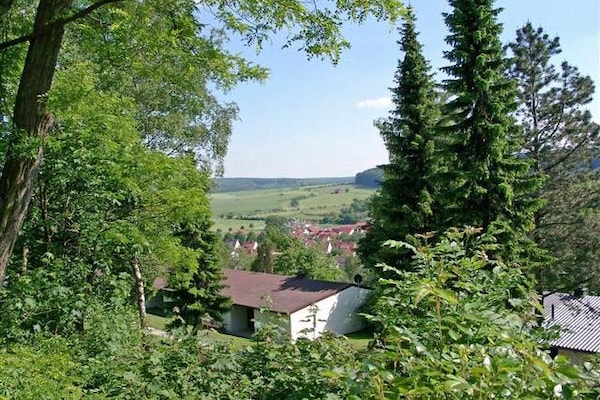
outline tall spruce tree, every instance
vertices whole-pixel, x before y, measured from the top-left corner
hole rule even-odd
[[[218,263],[217,248],[219,239],[215,233],[209,231],[207,221],[194,221],[182,222],[177,233],[182,245],[190,249],[197,259],[197,264],[191,264],[178,268],[171,272],[169,282],[174,290],[175,303],[179,308],[179,312],[186,324],[196,329],[201,328],[212,320],[222,322],[223,314],[231,309],[231,299],[221,293],[224,286],[224,273]],[[177,326],[176,322],[173,326]]]
[[[454,12],[444,15],[449,31],[446,41],[452,48],[445,53],[445,58],[452,64],[442,69],[449,77],[442,83],[450,99],[444,109],[444,124],[440,129],[448,138],[448,152],[445,157],[450,167],[446,179],[442,218],[444,226],[480,226],[487,230],[493,231],[502,247],[497,256],[514,258],[518,255],[525,233],[531,230],[534,224],[534,214],[539,205],[533,194],[540,184],[540,179],[530,174],[529,162],[518,155],[518,144],[509,140],[514,134],[516,125],[511,115],[516,108],[517,91],[513,81],[505,76],[502,48],[499,37],[502,29],[496,18],[501,10],[494,8],[494,0],[449,0]]]
[[[519,90],[517,117],[522,126],[518,136],[529,158],[533,160],[533,172],[539,174],[545,174],[549,177],[539,195],[547,204],[536,213],[536,227],[532,237],[540,246],[548,250],[555,260],[549,269],[539,271],[538,278],[541,290],[568,290],[582,284],[596,290],[600,290],[600,270],[597,261],[600,256],[597,234],[600,228],[600,170],[592,168],[592,163],[600,157],[598,138],[600,127],[592,121],[591,113],[585,108],[592,100],[595,88],[590,77],[581,75],[577,68],[564,61],[558,66],[552,62],[554,57],[561,53],[559,37],[552,38],[541,28],[534,29],[530,22],[517,30],[515,40],[507,46],[512,56],[508,72],[509,76],[516,80]]]
[[[413,10],[409,7],[401,31],[400,48],[405,57],[399,62],[394,81],[397,85],[391,89],[394,108],[387,119],[377,123],[389,154],[389,164],[382,166],[383,178],[381,190],[373,199],[371,206],[372,224],[365,238],[360,242],[359,253],[367,266],[373,266],[379,261],[400,268],[409,256],[381,246],[387,239],[406,240],[407,235],[426,232],[432,228],[434,189],[431,178],[435,168],[434,155],[435,147],[432,135],[434,125],[438,116],[435,90],[430,73],[430,68],[422,53],[422,46],[418,41]]]

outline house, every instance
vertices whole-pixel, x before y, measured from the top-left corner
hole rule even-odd
[[[224,316],[224,329],[232,334],[250,335],[263,324],[268,321],[276,322],[295,340],[301,337],[314,338],[319,337],[324,331],[345,334],[357,331],[364,327],[364,320],[358,315],[359,309],[367,297],[369,290],[349,283],[333,282],[312,280],[304,277],[286,276],[237,270],[225,270],[226,279],[223,294],[231,296],[233,304],[232,310]]]
[[[544,327],[560,326],[559,337],[549,342],[555,353],[565,355],[575,362],[580,361],[584,356],[600,352],[600,296],[580,295],[573,295],[562,293],[555,293],[544,297],[543,303],[545,312]]]
[[[244,241],[246,242],[242,243],[242,247],[247,254],[253,254],[257,251],[258,247],[258,243],[259,242],[251,240],[253,241]]]

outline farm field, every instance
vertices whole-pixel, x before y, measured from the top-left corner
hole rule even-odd
[[[316,222],[326,215],[333,213],[337,214],[341,209],[350,205],[354,199],[365,200],[374,194],[374,190],[359,188],[351,184],[342,184],[338,185],[324,185],[287,188],[252,190],[211,194],[211,206],[215,224],[214,228],[226,231],[230,228],[235,231],[242,226],[256,230],[264,229],[264,218],[270,215],[278,215]]]

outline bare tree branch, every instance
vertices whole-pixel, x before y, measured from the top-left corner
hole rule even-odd
[[[4,42],[0,43],[0,51],[19,44],[30,41],[36,37],[48,31],[67,24],[75,20],[85,17],[100,7],[112,3],[120,2],[125,0],[100,0],[72,15],[63,19],[59,19],[42,27],[42,28],[35,32]]]

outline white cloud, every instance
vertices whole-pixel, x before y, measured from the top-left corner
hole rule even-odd
[[[375,109],[384,109],[388,108],[392,105],[392,101],[390,96],[386,96],[378,98],[372,99],[367,99],[360,101],[355,106],[360,109],[368,109],[366,108]]]

